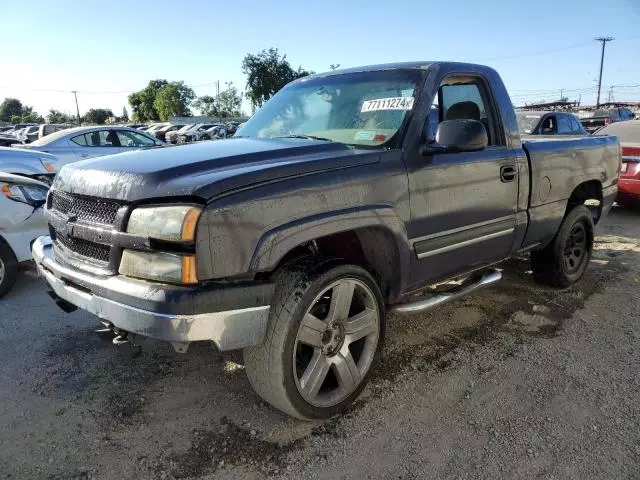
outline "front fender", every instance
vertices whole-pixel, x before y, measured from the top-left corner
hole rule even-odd
[[[380,228],[390,233],[394,238],[400,261],[400,272],[399,278],[403,279],[409,268],[410,256],[406,231],[403,223],[394,210],[387,206],[366,206],[321,214],[303,218],[272,229],[263,235],[257,245],[250,264],[250,271],[273,271],[285,255],[296,247],[312,240],[334,234],[366,228]]]

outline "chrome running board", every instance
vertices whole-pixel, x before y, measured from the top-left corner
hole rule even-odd
[[[502,274],[499,270],[495,270],[486,273],[476,281],[470,284],[460,286],[451,290],[437,293],[413,302],[393,305],[390,307],[390,311],[398,313],[410,313],[422,311],[430,309],[474,292],[480,289],[491,285],[502,279]]]

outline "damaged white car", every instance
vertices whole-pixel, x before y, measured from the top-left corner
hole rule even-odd
[[[36,238],[47,233],[48,229],[46,220],[43,214],[43,209],[49,187],[46,183],[24,176],[0,172],[0,298],[9,292],[16,281],[19,269],[24,263],[31,260],[31,245]]]

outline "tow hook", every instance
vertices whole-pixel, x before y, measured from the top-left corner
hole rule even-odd
[[[135,335],[114,326],[112,323],[105,320],[100,320],[102,327],[95,329],[95,332],[102,336],[113,335],[112,342],[115,345],[119,347],[123,346],[127,346],[131,348],[131,354],[134,356],[140,355],[142,345],[135,343]]]

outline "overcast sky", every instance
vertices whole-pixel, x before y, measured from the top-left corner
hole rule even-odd
[[[326,71],[333,62],[345,67],[388,62],[418,60],[456,60],[490,64],[500,72],[517,106],[527,101],[556,100],[562,88],[572,101],[582,95],[582,103],[595,103],[595,88],[600,58],[600,44],[592,39],[606,34],[617,38],[607,46],[603,80],[605,101],[609,86],[614,85],[614,100],[640,100],[640,0],[542,0],[517,2],[513,0],[465,0],[433,2],[422,0],[327,0],[320,2],[245,0],[241,2],[115,0],[105,1],[31,0],[27,2],[5,1],[0,4],[0,98],[16,97],[45,115],[50,108],[76,113],[71,90],[77,90],[81,113],[90,108],[108,107],[120,115],[129,93],[144,87],[150,79],[183,80],[200,95],[215,93],[215,82],[233,82],[242,91],[246,80],[240,69],[244,54],[276,46],[294,65],[317,71]]]

